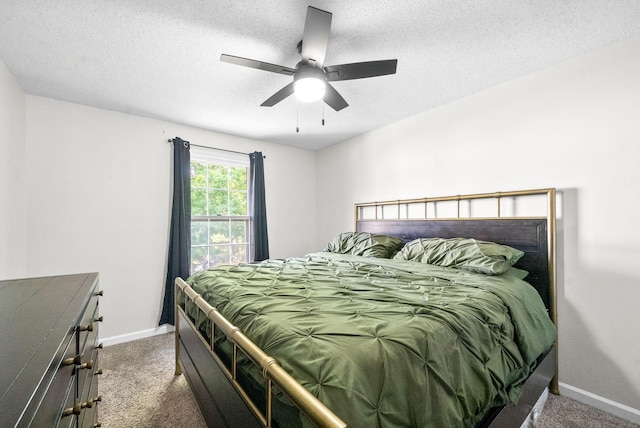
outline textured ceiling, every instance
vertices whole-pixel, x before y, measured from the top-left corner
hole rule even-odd
[[[315,150],[352,137],[615,42],[640,35],[640,0],[429,0],[313,1],[306,3],[290,0],[249,1],[231,0],[0,0],[0,57],[27,93]],[[299,59],[296,46],[301,37],[308,5],[334,13],[325,65],[398,58],[398,69],[395,75],[333,83],[350,106],[338,113],[319,102],[299,105],[292,96],[273,107],[259,107],[263,101],[291,81],[291,77],[220,62],[221,52],[295,68]]]

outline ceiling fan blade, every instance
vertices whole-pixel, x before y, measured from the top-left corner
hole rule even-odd
[[[333,86],[326,82],[324,101],[326,103],[336,111],[339,111],[348,106],[348,104],[342,96],[338,92]]]
[[[293,82],[291,82],[273,95],[260,105],[263,106],[271,107],[283,100],[294,93],[294,89]]]
[[[328,12],[309,6],[306,17],[302,41],[302,45],[300,54],[303,60],[319,67],[323,65],[327,49],[331,24],[332,14]]]
[[[240,57],[224,54],[222,54],[220,58],[221,61],[243,66],[267,71],[287,75],[293,75],[296,70],[288,67]]]
[[[397,59],[386,60],[363,62],[328,66],[324,68],[326,75],[328,81],[336,81],[356,79],[373,77],[392,74],[396,74],[397,63]]]

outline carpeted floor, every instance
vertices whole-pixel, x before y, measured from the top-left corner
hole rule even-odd
[[[100,378],[99,389],[103,398],[99,408],[102,427],[109,428],[172,428],[176,427],[201,428],[206,426],[184,376],[174,376],[175,359],[173,334],[166,334],[107,347],[101,352],[99,365],[104,372]],[[639,428],[639,426],[565,397],[550,395],[537,427],[550,428],[608,428],[612,427]]]
[[[636,428],[640,426],[602,411],[565,397],[550,394],[549,399],[546,404],[538,422],[538,427],[551,428],[611,428],[615,427],[630,428]]]
[[[198,428],[206,426],[184,376],[174,376],[175,364],[174,335],[171,333],[106,347],[101,351],[99,366],[104,371],[99,380],[99,392],[103,398],[99,408],[99,420],[104,428],[171,428],[178,427]]]

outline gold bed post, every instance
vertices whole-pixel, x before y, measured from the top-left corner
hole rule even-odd
[[[174,374],[177,376],[182,374],[182,372],[179,363],[179,315],[177,298],[179,289],[178,284],[174,281],[174,329],[175,351],[175,370]]]
[[[548,192],[548,208],[547,219],[549,226],[547,231],[548,235],[548,242],[549,248],[548,255],[549,259],[550,293],[550,317],[557,329],[557,307],[556,284],[556,195],[556,188],[551,188]],[[555,374],[551,381],[550,391],[555,395],[559,395],[558,374],[558,337],[556,336],[554,352],[556,361]]]

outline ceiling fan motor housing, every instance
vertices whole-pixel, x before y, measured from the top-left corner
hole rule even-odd
[[[296,72],[293,79],[294,83],[300,79],[309,78],[317,79],[325,82],[327,81],[326,76],[324,70],[318,67],[309,64],[302,61],[297,64],[296,68]]]

